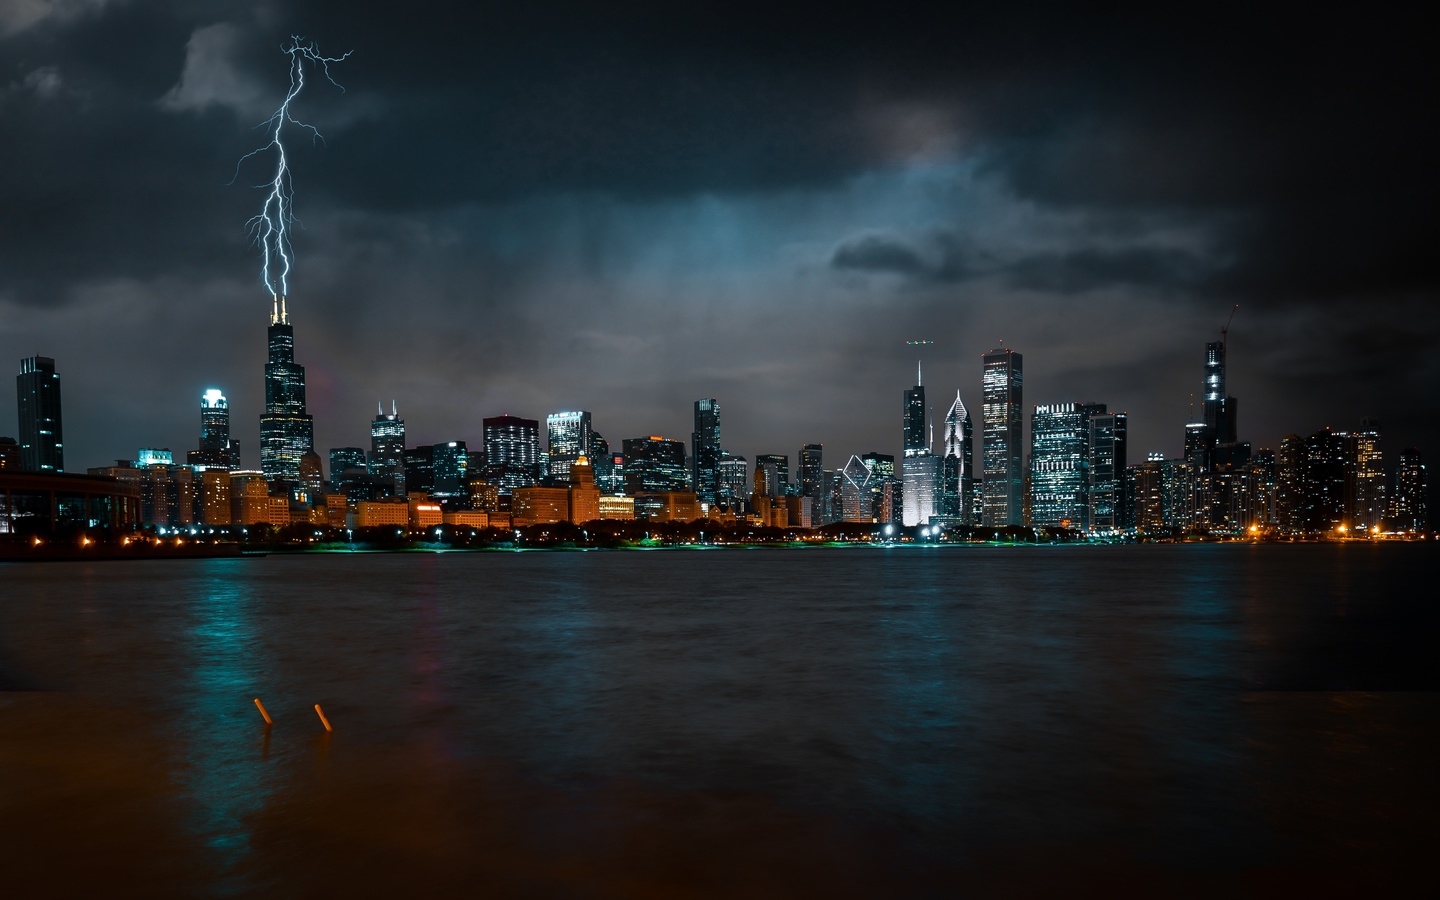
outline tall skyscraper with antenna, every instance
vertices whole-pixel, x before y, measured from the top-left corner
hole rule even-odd
[[[265,368],[265,410],[260,419],[261,443],[260,455],[262,471],[268,481],[299,485],[301,457],[313,450],[313,419],[306,411],[305,369],[294,361],[294,330],[288,319],[284,296],[273,297],[272,313],[268,330],[268,358]]]
[[[381,479],[391,496],[405,497],[407,487],[405,475],[406,422],[398,416],[398,405],[392,399],[392,413],[385,414],[379,401],[377,401],[377,414],[371,425],[371,450],[369,464],[370,475]]]

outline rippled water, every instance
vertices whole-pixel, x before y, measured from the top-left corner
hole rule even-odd
[[[1396,884],[1436,841],[1434,754],[1440,747],[1435,603],[1424,586],[1440,559],[1425,545],[1299,545],[310,555],[254,559],[0,566],[0,877],[47,892],[182,896],[264,894],[619,896],[861,896],[1095,892],[1099,895],[1341,893]],[[251,699],[259,696],[277,721],[267,732]],[[311,707],[319,702],[336,730],[327,735]]]

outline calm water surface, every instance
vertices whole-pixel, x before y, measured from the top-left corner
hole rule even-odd
[[[1401,885],[1436,842],[1440,678],[1432,649],[1440,618],[1430,589],[1440,554],[1426,545],[1297,545],[326,555],[261,559],[0,565],[0,879],[33,895],[233,896],[246,895],[742,896],[1157,895],[1340,895]],[[251,698],[261,697],[277,722],[266,731]],[[311,707],[320,703],[336,729],[327,736]]]

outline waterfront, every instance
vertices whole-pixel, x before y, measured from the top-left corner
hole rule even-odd
[[[1422,589],[1438,561],[1431,545],[1099,546],[282,556],[253,559],[12,565],[0,568],[0,856],[10,884],[155,894],[474,892],[583,896],[944,894],[1072,884],[1110,893],[1254,891],[1285,885],[1324,895],[1399,878],[1436,839],[1437,669],[1430,650],[1438,613]],[[259,695],[277,720],[268,735],[250,699]],[[337,730],[327,737],[310,707],[320,702]]]

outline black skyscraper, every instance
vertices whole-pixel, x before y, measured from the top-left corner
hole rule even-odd
[[[694,431],[692,435],[692,481],[699,501],[715,505],[717,497],[718,469],[721,455],[720,438],[720,413],[718,401],[712,398],[697,400],[694,405]]]
[[[931,451],[931,444],[927,423],[927,411],[924,390],[919,363],[917,363],[917,384],[904,392],[903,447],[903,455],[907,457],[929,455]]]
[[[60,377],[55,371],[54,359],[36,356],[21,360],[21,371],[17,378],[17,389],[21,468],[28,471],[64,472]]]
[[[261,418],[261,468],[267,480],[298,483],[301,457],[313,449],[313,420],[306,412],[305,379],[304,368],[294,362],[294,332],[284,308],[280,306],[272,315],[268,333],[268,359],[265,369],[265,411]]]

